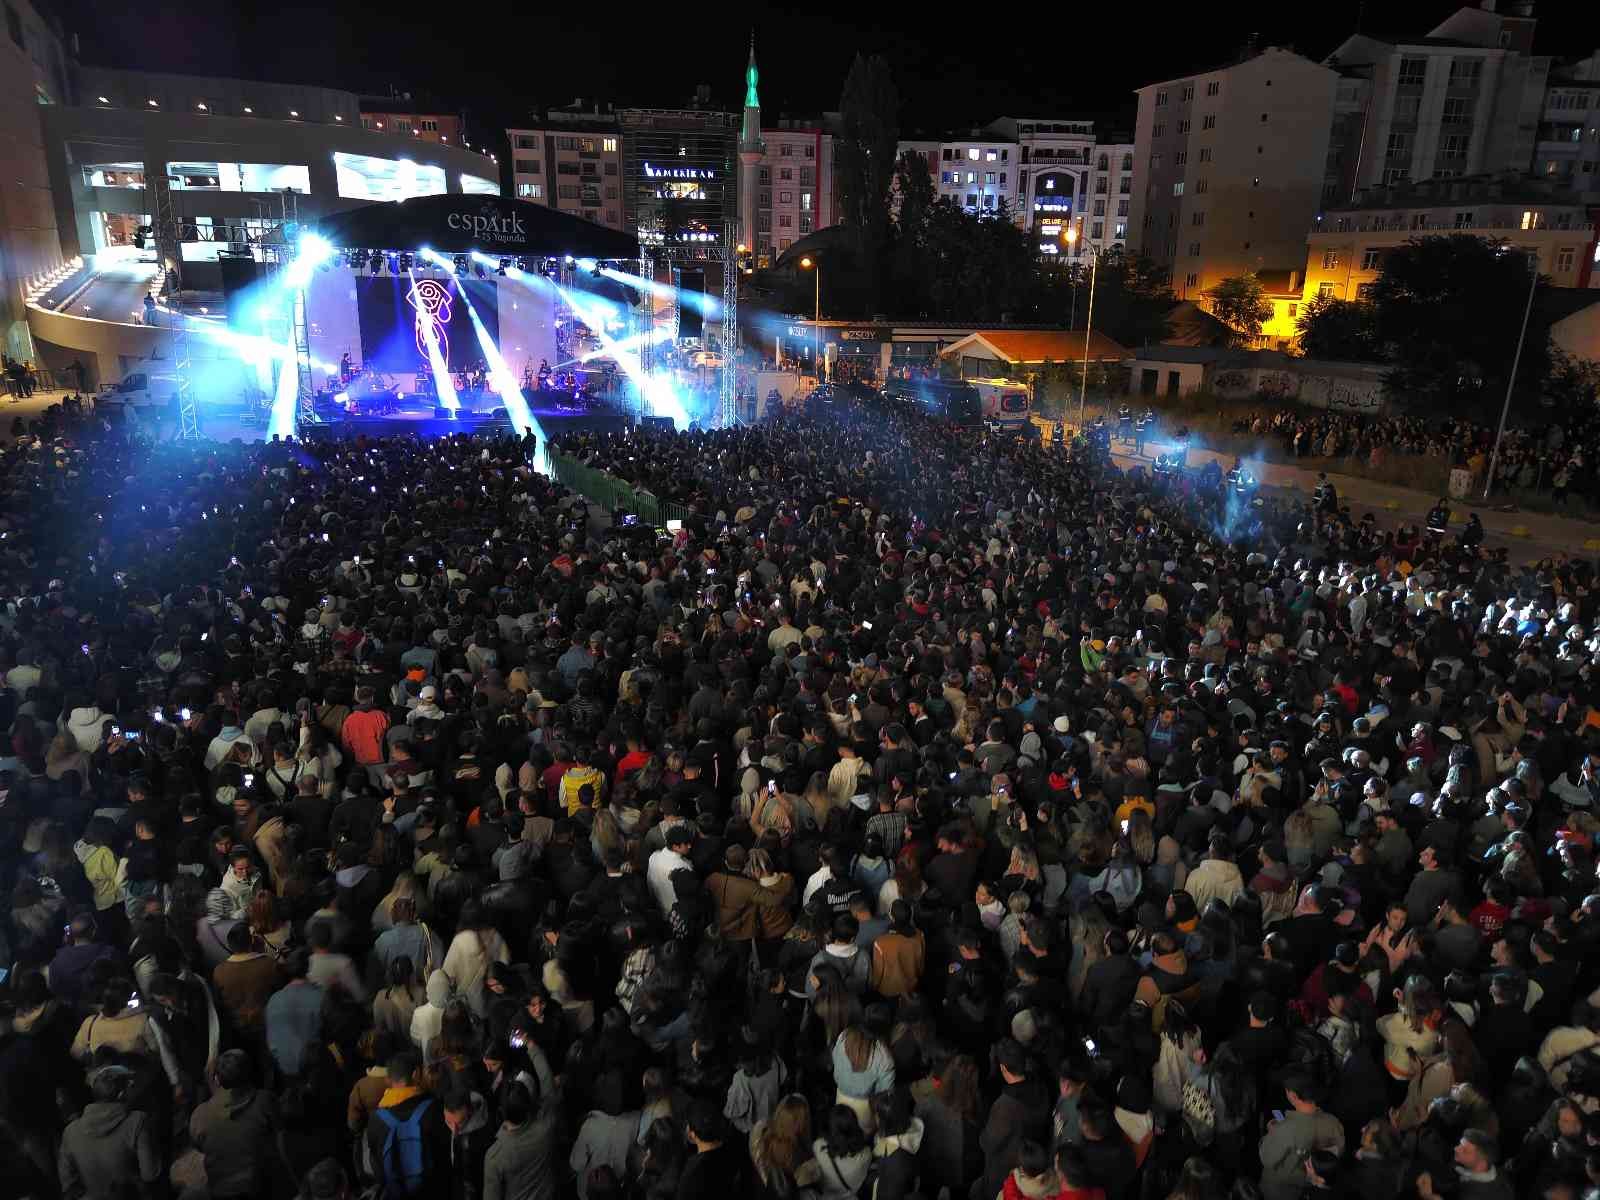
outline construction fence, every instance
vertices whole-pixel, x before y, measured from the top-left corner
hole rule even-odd
[[[542,450],[548,474],[567,488],[607,511],[636,514],[641,522],[659,528],[665,528],[668,520],[683,521],[688,515],[688,510],[684,505],[662,500],[609,473],[587,466],[570,456],[547,449]]]

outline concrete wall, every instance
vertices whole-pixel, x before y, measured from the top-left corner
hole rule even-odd
[[[1302,359],[1289,364],[1265,366],[1243,366],[1227,365],[1209,370],[1210,387],[1222,396],[1236,398],[1259,396],[1359,415],[1378,415],[1388,410],[1388,400],[1382,380],[1387,369],[1381,366]]]
[[[1567,353],[1579,358],[1600,362],[1600,299],[1597,302],[1566,317],[1551,326],[1550,335],[1555,344]]]

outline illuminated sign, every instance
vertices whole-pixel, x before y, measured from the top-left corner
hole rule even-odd
[[[715,178],[715,172],[709,168],[679,167],[659,168],[645,161],[643,168],[646,177],[654,179],[702,180]]]
[[[1060,237],[1062,230],[1062,224],[1058,221],[1046,221],[1039,224],[1039,232],[1042,236],[1049,237]]]
[[[445,222],[450,229],[463,232],[470,232],[474,237],[486,242],[517,243],[525,242],[527,238],[526,230],[519,217],[514,214],[502,214],[496,211],[493,206],[485,205],[481,211],[473,213],[451,212]]]
[[[657,187],[654,194],[657,198],[680,200],[704,200],[708,198],[701,184],[691,181],[668,181]]]
[[[1056,212],[1071,213],[1073,205],[1070,200],[1047,199],[1034,201],[1034,211]]]
[[[414,327],[416,345],[423,362],[431,362],[428,347],[431,342],[437,344],[441,361],[449,362],[449,349],[447,327],[451,318],[451,297],[447,287],[436,279],[426,278],[415,282],[406,299],[416,310]]]
[[[881,341],[883,336],[882,331],[868,327],[860,327],[856,328],[846,328],[840,331],[839,336],[841,340],[852,341]]]

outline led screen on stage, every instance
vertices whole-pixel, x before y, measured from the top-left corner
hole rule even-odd
[[[354,278],[363,352],[361,362],[370,369],[395,374],[408,374],[427,367],[427,331],[430,327],[451,370],[464,370],[478,363],[483,357],[465,299],[469,299],[490,339],[498,342],[499,326],[495,279],[473,279],[431,274],[414,278],[394,274]]]

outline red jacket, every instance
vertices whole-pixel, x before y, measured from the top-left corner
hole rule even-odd
[[[385,751],[384,738],[390,724],[387,714],[377,709],[357,709],[347,717],[341,729],[341,742],[358,764],[367,765],[385,762]]]

